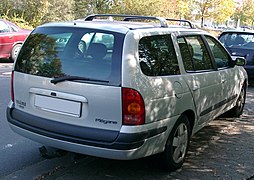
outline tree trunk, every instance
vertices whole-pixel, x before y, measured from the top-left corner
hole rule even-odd
[[[202,14],[201,21],[201,28],[205,27],[204,26],[204,18]]]

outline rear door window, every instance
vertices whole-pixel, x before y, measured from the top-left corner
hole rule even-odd
[[[212,60],[206,47],[204,41],[203,41],[201,36],[185,36],[187,37],[182,37],[178,38],[178,43],[182,57],[185,69],[187,72],[196,71],[207,71],[214,70],[214,67],[212,63]]]
[[[42,27],[35,30],[28,38],[20,52],[17,61],[15,69],[17,71],[34,75],[52,78],[67,76],[74,76],[83,77],[89,79],[97,79],[102,81],[100,82],[108,82],[114,85],[119,85],[120,83],[122,46],[124,37],[124,34],[103,31],[99,31],[91,29],[75,28],[62,28],[58,27],[42,28]]]

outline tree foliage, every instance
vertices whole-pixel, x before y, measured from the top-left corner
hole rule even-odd
[[[216,5],[215,7],[214,5],[213,18],[216,23],[224,23],[232,16],[234,12],[235,4],[234,0],[217,0]]]
[[[243,7],[246,8],[246,13],[245,11],[246,16],[245,21],[243,23],[244,25],[251,26],[253,27],[254,25],[254,15],[253,17],[254,13],[254,0],[246,0],[245,5],[247,7]]]
[[[103,13],[109,13],[113,7],[116,3],[118,1],[114,0],[74,0],[73,12],[75,20],[76,19],[83,18],[87,16],[88,14]]]
[[[165,12],[163,7],[170,1],[164,0],[124,0],[122,1],[115,1],[112,7],[111,11],[117,13],[127,14],[136,15],[147,15],[160,16],[168,14]]]
[[[191,19],[193,9],[192,5],[193,7],[193,0],[178,0],[176,1],[177,3],[176,13],[180,19]]]
[[[196,17],[197,19],[201,19],[201,26],[202,28],[204,24],[204,20],[211,20],[217,23],[223,23],[227,21],[232,15],[234,11],[235,4],[234,0],[205,0],[199,1],[201,0],[197,0],[195,1],[194,2],[194,7],[196,7],[197,11]]]
[[[203,26],[205,20],[209,20],[218,23],[225,23],[229,18],[233,18],[236,22],[239,20],[245,25],[254,25],[254,0],[242,0],[243,3],[236,6],[235,0],[1,0],[0,7],[0,16],[19,24],[28,24],[33,27],[37,26],[44,23],[54,21],[63,21],[83,18],[90,14],[99,13],[113,13],[143,15],[160,16],[172,18],[178,18],[192,20],[201,20],[201,26]]]
[[[60,21],[69,20],[73,19],[73,9],[74,1],[72,0],[16,0],[18,1],[12,0],[0,0],[4,2],[0,4],[0,13],[2,17],[8,17],[11,19],[15,19],[12,17],[23,17],[25,21],[30,23],[30,25],[34,27],[46,22],[55,21]]]
[[[44,15],[42,19],[42,22],[59,21],[68,21],[73,19],[74,18],[72,9],[74,5],[74,1],[72,0],[44,0],[46,5],[44,6],[46,6]]]
[[[253,17],[254,11],[254,0],[244,0],[242,4],[236,7],[235,14],[234,12],[233,18],[235,21],[235,22],[239,21],[241,22],[243,26],[252,26],[253,28],[254,24],[254,15]]]

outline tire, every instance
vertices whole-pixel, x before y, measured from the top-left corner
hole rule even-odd
[[[246,86],[244,85],[241,90],[237,100],[236,104],[232,109],[227,112],[227,116],[233,118],[233,117],[237,117],[237,118],[241,116],[243,112],[244,107],[246,98]]]
[[[181,115],[180,117],[174,126],[168,138],[165,148],[164,152],[161,154],[160,159],[161,157],[160,162],[162,166],[163,169],[167,171],[174,171],[179,168],[181,167],[184,162],[187,153],[190,140],[190,124],[188,119],[186,115]]]
[[[21,44],[17,44],[12,48],[11,57],[13,61],[13,63],[16,59],[20,50],[22,45]]]

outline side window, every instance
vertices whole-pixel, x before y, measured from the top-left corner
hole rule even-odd
[[[114,36],[112,34],[98,33],[89,33],[85,34],[82,38],[82,41],[86,43],[87,47],[92,43],[101,43],[105,45],[106,45],[107,49],[111,49],[112,50],[114,42]]]
[[[194,69],[195,71],[204,70],[210,70],[214,69],[212,63],[211,59],[203,41],[201,37],[202,36],[186,36],[185,39],[187,43],[188,47],[190,50],[191,56],[192,54],[192,58]]]
[[[193,60],[192,62],[193,54],[193,50],[191,46],[188,46],[187,41],[186,43],[185,38],[178,38],[178,43],[180,50],[182,58],[184,65],[186,71],[194,71]]]
[[[143,73],[148,76],[158,76],[175,75],[179,74],[179,68],[174,48],[170,35],[158,35],[154,36],[144,37],[140,40],[139,45],[139,56],[140,66]]]
[[[97,59],[103,59],[110,60],[111,62],[112,56],[114,43],[115,39],[113,34],[100,33],[98,32],[96,33],[88,33],[84,35],[79,43],[79,49],[82,53]]]
[[[10,27],[13,32],[18,32],[18,28],[15,26],[11,24],[10,23]]]
[[[4,21],[0,21],[0,33],[3,33],[10,32],[10,30],[8,26]]]
[[[218,69],[219,68],[224,68],[229,67],[230,63],[230,57],[228,53],[226,51],[221,45],[218,41],[213,38],[209,36],[206,36],[207,41],[212,52],[215,59],[215,61]]]

